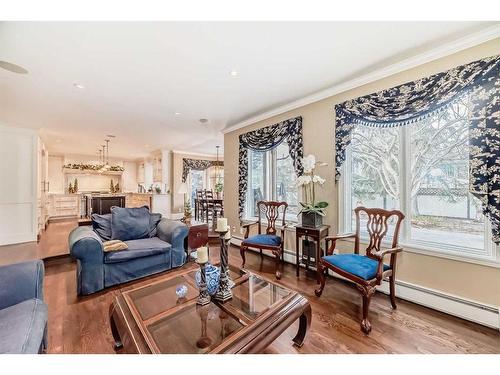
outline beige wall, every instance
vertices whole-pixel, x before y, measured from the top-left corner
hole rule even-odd
[[[225,180],[225,213],[231,226],[235,226],[238,233],[238,135],[261,127],[268,126],[295,116],[302,116],[303,122],[304,154],[314,153],[319,161],[327,161],[330,166],[321,170],[321,174],[327,181],[318,194],[318,199],[323,199],[330,203],[325,223],[332,225],[331,233],[336,233],[338,228],[338,209],[337,188],[334,182],[334,126],[335,120],[334,105],[349,99],[368,94],[440,72],[487,56],[500,54],[500,38],[420,66],[365,85],[245,127],[226,134],[224,138]],[[479,265],[414,253],[406,252],[399,258],[397,277],[398,279],[480,302],[500,306],[500,268]],[[294,250],[294,234],[289,233],[286,249]]]
[[[211,157],[209,156],[189,154],[185,154],[174,152],[172,159],[172,180],[173,184],[172,197],[172,213],[178,213],[183,210],[183,195],[177,193],[182,182],[183,159],[186,158],[192,159],[207,160],[216,160],[216,156]],[[223,160],[223,158],[220,154],[219,160]],[[193,203],[192,204],[192,208],[194,208]]]

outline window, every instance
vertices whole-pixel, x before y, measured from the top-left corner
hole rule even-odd
[[[249,167],[248,184],[246,203],[246,212],[245,216],[248,218],[256,218],[258,214],[256,203],[261,200],[286,201],[288,205],[286,216],[286,220],[291,221],[297,221],[298,207],[298,190],[296,186],[296,176],[292,160],[289,154],[289,148],[287,142],[282,142],[280,145],[272,150],[261,152],[250,150],[248,152]]]
[[[376,128],[357,125],[352,135],[352,142],[349,148],[342,178],[344,201],[343,230],[352,232],[355,228],[355,219],[353,210],[356,206],[377,207],[388,209],[400,209],[407,215],[400,233],[401,243],[419,245],[429,250],[451,253],[455,255],[485,258],[495,258],[488,225],[481,211],[480,202],[468,192],[468,116],[467,97],[450,105],[448,109],[419,122],[405,126],[390,128]]]
[[[204,189],[206,185],[206,171],[204,170],[197,170],[191,169],[189,176],[190,178],[191,198],[191,202],[193,202],[196,197],[196,190],[199,189]]]

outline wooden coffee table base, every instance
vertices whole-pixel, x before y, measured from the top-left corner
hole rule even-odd
[[[212,302],[204,308],[196,305],[197,288],[191,282],[194,278],[194,269],[188,269],[166,277],[149,285],[121,293],[110,307],[110,323],[116,349],[124,353],[150,354],[173,353],[260,353],[299,318],[299,329],[293,340],[294,346],[301,347],[311,324],[311,307],[306,298],[295,292],[246,272],[238,278],[232,277],[236,284],[233,290],[233,299],[224,303]],[[171,287],[181,280],[189,284],[190,292],[182,301],[170,301]]]

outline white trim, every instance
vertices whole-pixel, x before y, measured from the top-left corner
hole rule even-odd
[[[493,328],[500,331],[500,308],[497,306],[489,305],[451,294],[418,285],[402,281],[396,281],[396,296],[401,299],[414,303],[470,321],[489,327]],[[287,263],[295,264],[295,252],[286,249],[284,258]],[[388,282],[384,280],[377,290],[385,294],[389,294],[389,289]],[[241,246],[242,238],[238,236],[233,236],[230,243],[236,246]],[[330,272],[329,274],[334,277],[349,281],[341,276]],[[252,248],[248,250],[254,251]]]
[[[422,246],[414,245],[415,244],[410,245],[402,243],[399,244],[403,247],[404,252],[419,254],[457,261],[458,262],[462,262],[469,263],[496,268],[500,268],[500,261],[496,259],[477,257],[472,256],[468,255],[456,255],[456,252],[448,252],[442,249],[438,250],[429,250]]]
[[[396,297],[421,305],[483,325],[500,331],[500,312],[499,308],[456,296],[402,281],[396,281]],[[385,294],[389,294],[389,286],[387,281],[383,281],[381,286],[376,289]]]
[[[192,156],[207,157],[214,158],[214,159],[216,158],[216,154],[207,154],[191,152],[178,150],[172,150],[172,153],[175,154],[180,154]],[[223,158],[219,154],[220,161],[223,161]]]
[[[428,51],[366,74],[359,77],[317,92],[297,100],[288,103],[231,125],[223,129],[221,133],[225,134],[240,129],[258,122],[324,99],[361,86],[395,74],[418,66],[480,44],[496,38],[500,36],[500,25],[494,25],[485,29],[432,49]]]

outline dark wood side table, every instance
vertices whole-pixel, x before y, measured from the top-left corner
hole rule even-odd
[[[191,251],[203,246],[207,246],[209,229],[207,223],[192,220],[186,224],[189,230],[188,235],[185,240],[184,246],[186,253],[186,262],[189,262],[190,259]]]
[[[318,272],[319,261],[322,255],[321,242],[324,239],[329,235],[329,225],[324,225],[317,227],[310,227],[304,226],[300,225],[295,226],[296,244],[296,275],[298,278],[299,274],[300,262],[302,258],[299,253],[299,242],[302,237],[311,238],[316,244],[316,254],[315,259],[316,267],[316,272]],[[309,262],[305,262],[306,270],[310,269],[309,268]],[[325,250],[326,248],[326,242],[325,244]]]

